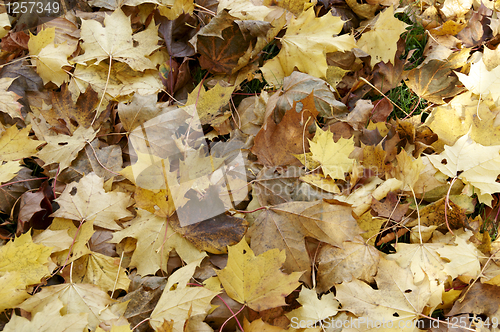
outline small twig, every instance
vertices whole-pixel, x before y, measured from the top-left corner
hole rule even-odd
[[[110,296],[112,298],[113,298],[114,292],[116,289],[117,284],[119,277],[120,270],[123,259],[124,253],[126,251],[122,251],[122,252],[118,268],[114,284],[112,292]]]
[[[106,83],[99,103],[97,109],[96,107],[96,112],[91,124],[92,127],[94,123],[97,119],[99,115],[100,115],[99,110],[105,97],[107,88],[108,86],[111,72],[112,62],[112,55],[109,55],[109,62],[108,73]]]
[[[132,328],[132,331],[139,327],[141,325],[145,322],[150,320],[149,316],[148,318],[146,318],[140,322],[135,326]]]
[[[24,60],[28,58],[34,57],[38,57],[33,55],[32,55],[29,55],[19,58],[16,59],[2,65],[0,65],[0,68],[3,68],[5,66],[18,62],[22,60]]]
[[[495,255],[496,254],[500,251],[500,249],[498,249],[490,256],[484,265],[482,269],[478,275],[465,291],[460,297],[458,300],[461,304],[469,291],[470,289],[477,281],[481,276],[484,276],[483,273],[489,263]]]
[[[448,220],[447,214],[449,202],[449,198],[451,190],[452,187],[457,178],[458,177],[454,177],[451,183],[446,196],[445,201],[445,219],[446,225],[451,234],[454,235],[454,234],[450,227]],[[450,208],[451,210],[451,205]]]
[[[217,15],[216,14],[216,13],[196,3],[194,3],[194,7],[199,8],[213,16]]]

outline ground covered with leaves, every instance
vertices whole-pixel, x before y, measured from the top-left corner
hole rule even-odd
[[[0,238],[0,327],[5,331],[245,331],[414,331],[420,329],[468,331],[497,331],[500,318],[500,240],[497,236],[500,193],[500,68],[499,1],[431,0],[404,3],[397,0],[325,0],[311,1],[225,0],[91,0],[79,2],[51,21],[33,23],[34,16],[0,14]]]

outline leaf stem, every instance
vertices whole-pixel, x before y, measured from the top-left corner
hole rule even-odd
[[[40,180],[44,180],[49,178],[47,177],[42,177],[40,178],[36,178],[21,180],[10,182],[0,185],[0,188],[11,185],[18,183],[31,181]]]
[[[267,206],[264,206],[260,207],[250,211],[238,210],[234,210],[240,213],[251,213],[261,210],[265,209],[269,209],[269,207]]]
[[[238,323],[238,325],[242,331],[244,331],[236,317],[246,306],[247,305],[243,305],[239,311],[235,313],[231,316],[222,324],[220,329],[219,332],[222,332],[224,327],[229,320],[234,317]]]

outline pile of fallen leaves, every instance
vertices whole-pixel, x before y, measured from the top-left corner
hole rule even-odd
[[[499,1],[443,0],[403,3],[393,0],[325,0],[311,1],[215,0],[89,0],[30,30],[22,18],[0,14],[0,218],[0,306],[3,331],[314,331],[414,330],[430,326],[434,332],[457,328],[469,331],[497,330],[500,317],[500,242],[497,238],[500,190],[500,66]],[[387,97],[395,88],[405,88],[416,100],[407,110]],[[410,37],[423,43],[420,50],[409,48]],[[414,26],[422,26],[423,34],[410,36]]]

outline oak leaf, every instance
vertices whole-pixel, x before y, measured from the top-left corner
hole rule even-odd
[[[285,252],[278,249],[272,249],[256,257],[253,251],[248,245],[244,237],[239,243],[228,248],[228,261],[226,267],[222,270],[216,272],[225,290],[229,296],[238,302],[246,305],[253,310],[260,311],[285,305],[285,297],[300,285],[298,280],[302,272],[294,272],[289,275],[284,274],[280,269],[286,258]]]
[[[106,193],[103,187],[104,181],[93,172],[81,179],[78,183],[74,182],[68,185],[60,196],[55,200],[61,207],[51,215],[54,217],[58,217],[76,220],[81,222],[88,221],[93,221],[95,225],[105,228],[115,230],[121,230],[121,227],[114,221],[133,215],[126,209],[130,204],[129,202],[130,198],[128,194],[120,192],[112,192]]]

